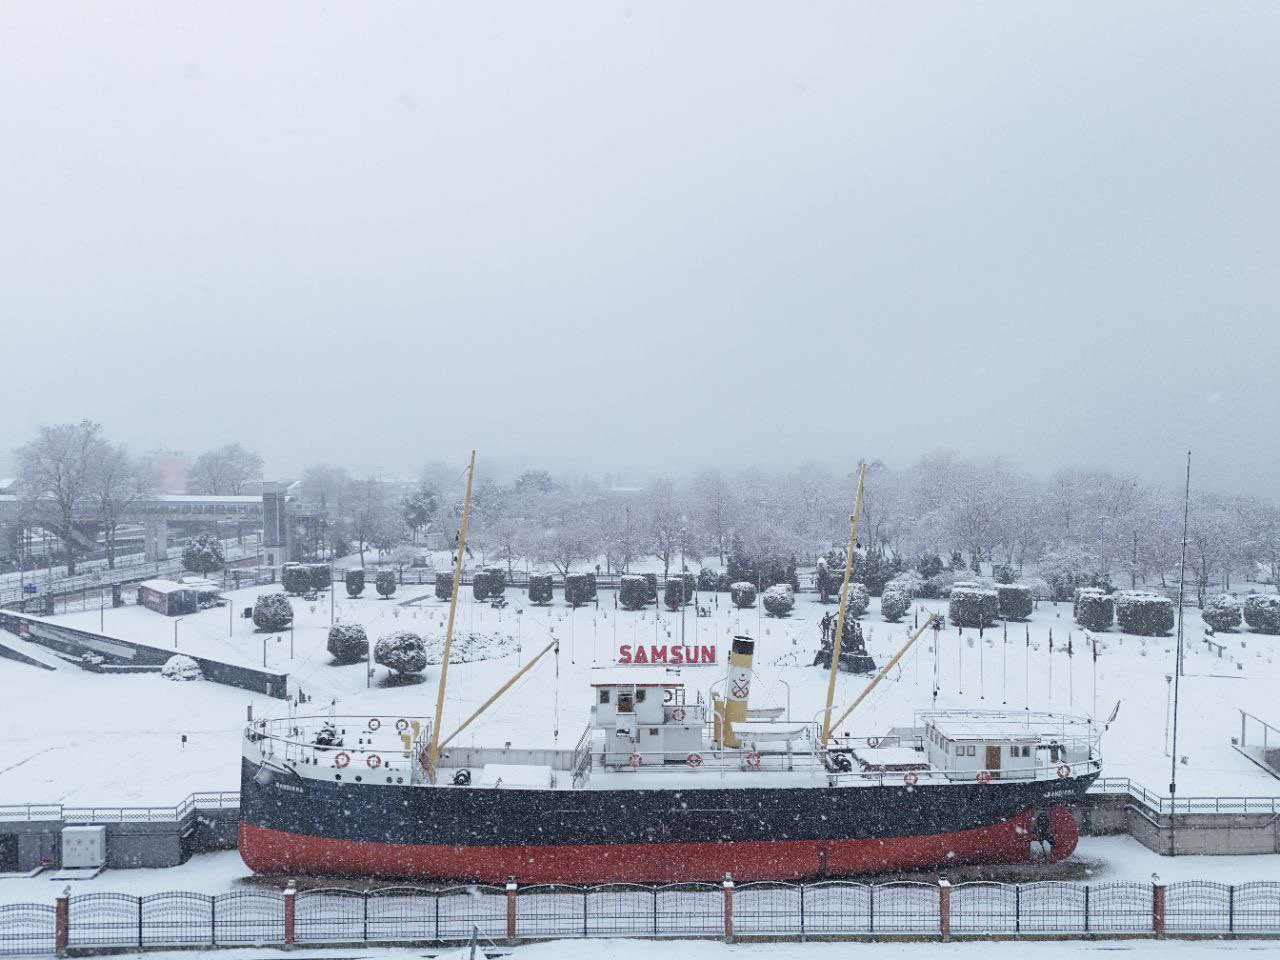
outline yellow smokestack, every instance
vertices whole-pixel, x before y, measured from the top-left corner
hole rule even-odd
[[[741,743],[733,729],[735,723],[746,722],[753,663],[754,641],[746,636],[736,636],[732,643],[726,689],[726,701],[714,698],[714,738],[723,747],[739,747]]]

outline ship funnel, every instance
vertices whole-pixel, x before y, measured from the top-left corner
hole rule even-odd
[[[723,747],[739,747],[741,743],[733,728],[735,723],[744,722],[747,718],[753,662],[754,640],[745,636],[735,636],[731,648],[725,700],[713,696],[714,718],[714,736],[716,743]]]

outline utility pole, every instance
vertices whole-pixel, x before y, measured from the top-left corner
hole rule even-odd
[[[1170,854],[1176,853],[1176,837],[1175,833],[1176,813],[1176,778],[1178,759],[1177,742],[1178,728],[1179,685],[1183,670],[1183,607],[1185,588],[1185,574],[1189,517],[1189,500],[1191,465],[1191,450],[1187,454],[1184,500],[1184,521],[1182,534],[1178,607],[1176,653],[1176,668],[1174,674],[1172,716],[1171,774],[1169,790],[1171,803],[1170,810]]]

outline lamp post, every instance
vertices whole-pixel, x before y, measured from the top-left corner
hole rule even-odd
[[[185,617],[177,617],[174,621],[174,648],[178,650],[178,625]]]

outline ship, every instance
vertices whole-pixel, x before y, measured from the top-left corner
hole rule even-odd
[[[833,720],[834,663],[826,708],[813,721],[793,722],[778,709],[752,709],[750,699],[756,638],[735,636],[724,673],[711,690],[697,689],[679,668],[630,665],[591,671],[591,717],[573,748],[456,747],[457,735],[559,644],[554,639],[458,728],[445,736],[440,723],[470,498],[469,472],[435,715],[430,717],[322,714],[250,721],[243,734],[239,847],[244,862],[256,872],[492,882],[585,884],[717,881],[729,874],[738,882],[807,880],[981,864],[1056,862],[1072,854],[1078,840],[1073,808],[1101,772],[1100,731],[1090,719],[1035,711],[933,710],[916,712],[910,725],[863,737],[840,732],[845,720],[933,623],[927,619],[842,716]],[[850,573],[847,564],[839,622]],[[856,544],[857,509],[849,554]]]

